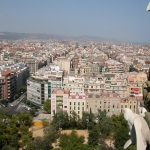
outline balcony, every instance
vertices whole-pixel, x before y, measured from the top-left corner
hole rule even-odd
[[[63,106],[63,104],[62,103],[58,103],[57,106]]]
[[[62,104],[63,100],[56,100],[56,102],[61,102]]]

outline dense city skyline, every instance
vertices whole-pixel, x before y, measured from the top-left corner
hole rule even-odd
[[[146,8],[149,2],[148,0],[142,1],[139,0],[135,1],[118,1],[120,0],[112,1],[99,1],[97,0],[93,2],[88,0],[76,1],[62,0],[64,1],[51,1],[45,0],[44,3],[40,0],[36,1],[28,1],[30,0],[22,1],[17,0],[11,2],[7,0],[5,1],[1,1],[0,10],[0,19],[1,21],[0,32],[6,31],[10,32],[27,33],[41,33],[54,34],[68,36],[80,36],[84,35],[95,36],[104,38],[108,39],[112,39],[123,42],[145,43],[149,43],[150,36],[149,31],[149,27],[150,21],[149,17],[150,13],[146,12]]]

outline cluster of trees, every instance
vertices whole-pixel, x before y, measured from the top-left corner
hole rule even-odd
[[[84,144],[84,136],[78,136],[77,132],[74,130],[69,135],[65,134],[60,135],[59,147],[60,145],[61,149],[66,150],[93,150],[93,147],[87,144]]]
[[[0,149],[5,150],[18,150],[19,147],[23,147],[26,146],[27,143],[32,140],[32,132],[29,131],[29,128],[32,124],[32,120],[31,116],[27,113],[23,112],[17,115],[11,115],[6,111],[1,111],[0,114]]]
[[[129,138],[129,129],[127,123],[122,114],[120,116],[116,116],[108,117],[105,111],[98,110],[96,115],[91,112],[83,112],[83,116],[81,120],[78,116],[74,111],[70,117],[66,112],[59,112],[55,114],[52,124],[46,124],[44,131],[44,137],[39,137],[33,138],[32,133],[29,129],[32,125],[32,119],[29,114],[24,112],[17,115],[11,115],[4,111],[0,112],[0,149],[5,150],[17,150],[21,147],[27,150],[48,150],[53,149],[52,143],[54,143],[59,137],[59,142],[57,150],[61,149],[64,150],[77,150],[75,149],[95,150],[99,149],[102,150],[113,150],[112,144],[114,144],[117,150],[123,150],[123,146]],[[75,129],[83,129],[88,131],[88,142],[85,143],[85,140],[83,136],[78,136]],[[71,129],[72,131],[70,135],[64,134],[60,134],[60,128],[64,129]],[[130,146],[127,150],[136,150],[135,146]],[[109,139],[111,139],[108,145],[104,142]]]
[[[54,142],[60,137],[60,131],[55,129],[53,126],[49,126],[45,128],[44,131],[44,136],[42,137],[37,137],[33,139],[31,140],[33,141],[28,142],[27,147],[26,145],[26,150],[49,150],[53,149],[52,144]]]
[[[125,143],[129,138],[129,130],[128,125],[122,114],[119,115],[121,116],[117,116],[113,115],[112,117],[108,117],[106,114],[106,111],[104,111],[98,110],[97,114],[96,115],[91,112],[90,113],[86,112],[83,112],[83,114],[82,119],[78,118],[78,116],[74,111],[71,116],[68,116],[67,112],[62,112],[56,113],[53,120],[52,125],[57,129],[61,128],[65,130],[66,129],[84,129],[88,130],[89,134],[88,140],[88,144],[89,148],[96,149],[96,147],[99,147],[99,149],[112,149],[112,145],[113,143],[118,150],[122,150]],[[111,139],[111,143],[108,145],[104,144],[107,139]],[[135,148],[135,146],[131,146],[131,147],[127,149],[134,150]],[[63,137],[67,138],[67,135],[63,136],[62,135],[62,139]],[[79,140],[83,142],[80,143],[83,143],[84,142],[81,140]]]

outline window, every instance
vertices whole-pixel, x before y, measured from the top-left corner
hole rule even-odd
[[[64,108],[67,108],[67,106],[64,106]]]
[[[71,101],[70,104],[71,106]]]
[[[80,105],[80,102],[78,102],[78,105]]]
[[[84,102],[82,102],[82,105],[84,105]]]

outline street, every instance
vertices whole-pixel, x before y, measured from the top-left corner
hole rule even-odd
[[[6,110],[11,114],[17,114],[23,111],[22,107],[23,103],[24,100],[25,102],[26,98],[26,93],[24,93],[24,94],[20,96],[20,97],[10,104],[8,102],[8,107],[2,107],[1,106],[0,111],[2,110]],[[26,111],[25,109],[24,111]],[[12,105],[14,106],[11,106]]]

